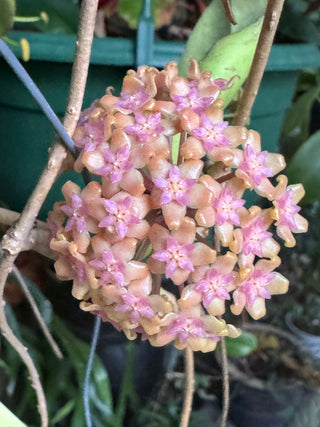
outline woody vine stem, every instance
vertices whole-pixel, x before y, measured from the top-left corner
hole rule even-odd
[[[15,336],[9,326],[5,317],[3,293],[8,274],[12,271],[15,260],[20,251],[26,249],[25,242],[38,242],[38,238],[32,234],[32,229],[41,206],[60,171],[68,152],[60,143],[55,143],[51,149],[48,163],[41,176],[20,217],[4,236],[2,241],[3,257],[0,266],[0,327],[2,334],[17,351],[27,367],[37,395],[39,412],[41,417],[41,427],[48,427],[48,417],[45,398],[39,377],[28,351]],[[79,26],[79,35],[77,43],[77,51],[73,69],[69,101],[64,122],[64,126],[69,136],[73,134],[80,113],[85,86],[90,56],[98,0],[83,0]],[[247,124],[250,114],[262,77],[268,58],[283,5],[284,0],[269,0],[266,11],[261,33],[250,73],[235,115],[234,124],[238,125]],[[186,387],[180,427],[188,426],[191,412],[194,380],[193,353],[188,347],[185,352],[186,370]],[[225,382],[224,391],[225,389],[224,406],[221,427],[225,427],[228,411],[228,399],[226,395],[228,388],[226,384],[228,375],[226,355],[223,351],[223,369]]]

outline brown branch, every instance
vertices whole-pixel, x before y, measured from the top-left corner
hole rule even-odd
[[[31,233],[34,222],[45,199],[61,168],[66,156],[66,149],[59,143],[55,143],[50,151],[49,161],[41,176],[22,213],[15,225],[9,229],[2,240],[3,256],[0,266],[0,326],[2,334],[16,350],[27,367],[31,378],[31,382],[37,394],[38,408],[40,414],[42,427],[48,427],[48,416],[46,402],[42,386],[36,369],[26,347],[16,338],[7,322],[4,309],[5,304],[3,295],[7,277],[12,270],[15,259],[30,238]],[[69,135],[73,134],[80,113],[86,81],[91,50],[98,0],[83,0],[81,10],[75,61],[73,66],[70,93],[64,124]]]
[[[50,259],[54,260],[58,257],[56,253],[50,249],[49,245],[50,235],[50,231],[48,225],[44,222],[37,219],[34,223],[30,236],[28,240],[24,242],[24,244],[21,248],[21,250],[30,250],[32,249]],[[4,208],[0,208],[0,226],[4,226],[6,228],[12,226],[16,223],[20,216],[19,212],[12,211]]]
[[[223,387],[223,409],[221,419],[220,427],[225,427],[227,422],[228,415],[230,403],[230,391],[229,378],[228,361],[226,348],[225,337],[221,337],[221,347],[222,365]]]
[[[194,391],[194,358],[193,351],[187,346],[185,350],[185,367],[186,379],[184,399],[183,408],[180,423],[180,427],[188,427],[192,408],[193,395]]]
[[[285,0],[269,0],[266,9],[263,23],[252,65],[246,82],[244,86],[244,90],[238,105],[233,121],[233,125],[246,126],[249,122],[250,116],[253,105],[258,92],[263,75],[269,56],[283,6]]]

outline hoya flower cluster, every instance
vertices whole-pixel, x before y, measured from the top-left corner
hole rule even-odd
[[[307,231],[307,222],[299,214],[297,203],[305,193],[301,184],[287,186],[287,177],[279,175],[276,183],[271,179],[286,166],[282,155],[261,151],[260,137],[257,132],[229,124],[223,120],[222,102],[219,93],[233,83],[222,79],[212,80],[209,72],[200,73],[197,62],[191,61],[187,78],[179,78],[176,63],[169,63],[163,71],[147,66],[140,66],[137,71],[129,70],[124,80],[120,98],[109,92],[82,113],[73,140],[82,150],[74,166],[78,172],[86,167],[96,177],[83,190],[69,180],[62,189],[66,201],[56,203],[49,220],[53,235],[50,247],[60,253],[55,268],[60,279],[73,279],[73,296],[81,301],[80,307],[99,316],[132,339],[139,334],[157,347],[173,341],[179,350],[189,346],[192,350],[210,351],[214,349],[220,336],[236,337],[241,332],[234,326],[225,322],[222,317],[227,309],[238,316],[245,308],[255,320],[265,315],[265,300],[276,294],[286,293],[288,280],[275,270],[280,265],[279,246],[272,233],[274,229],[287,246],[295,246],[293,234]],[[243,194],[248,188],[269,201],[269,207],[247,206]]]

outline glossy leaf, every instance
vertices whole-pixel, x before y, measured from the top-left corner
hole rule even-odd
[[[200,70],[212,70],[212,78],[220,78],[229,79],[234,76],[238,76],[234,81],[231,88],[222,92],[220,96],[224,101],[225,108],[235,96],[238,91],[247,77],[250,69],[261,29],[263,18],[238,32],[229,35],[220,40],[200,64]]]
[[[9,29],[13,26],[14,19],[16,7],[15,4],[15,0],[0,0],[0,37],[4,36]]]
[[[287,168],[286,174],[287,174],[290,183],[294,183],[301,182],[304,186],[306,193],[301,202],[304,203],[310,203],[316,200],[320,200],[320,131],[318,131],[310,137],[299,149],[292,158]]]
[[[236,33],[251,25],[263,17],[267,1],[265,0],[238,0],[232,3],[232,9],[238,25],[233,25],[227,20],[223,6],[221,1],[213,0],[199,19],[188,41],[185,52],[182,57],[179,63],[179,68],[181,75],[186,75],[190,57],[195,59],[199,62],[203,60],[209,53],[218,41],[232,33]]]
[[[251,333],[243,331],[238,338],[231,338],[227,337],[225,338],[227,353],[230,356],[239,357],[248,355],[256,349],[258,345],[257,339],[255,335]]]

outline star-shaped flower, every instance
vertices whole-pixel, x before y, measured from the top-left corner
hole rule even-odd
[[[112,183],[118,183],[122,178],[122,176],[132,168],[132,164],[129,159],[130,154],[130,150],[128,145],[123,146],[125,147],[120,148],[117,152],[113,152],[112,150],[108,148],[104,150],[103,154],[105,162],[104,166],[101,167],[94,171],[96,174],[104,176],[109,175]]]
[[[228,121],[223,121],[219,123],[212,123],[209,117],[204,114],[201,117],[201,127],[192,130],[192,135],[201,140],[203,146],[206,151],[211,151],[215,147],[231,146],[229,140],[223,135],[223,131],[225,130],[228,125]]]
[[[247,145],[244,150],[243,157],[243,161],[239,164],[238,170],[243,171],[247,176],[249,180],[251,180],[252,184],[256,186],[260,185],[262,178],[268,177],[272,177],[273,175],[272,171],[264,165],[264,163],[269,153],[266,151],[255,152],[250,145]]]
[[[189,189],[191,189],[195,182],[195,180],[190,178],[183,178],[178,167],[174,165],[171,168],[168,175],[168,178],[154,178],[153,181],[156,186],[162,190],[161,200],[161,205],[165,205],[175,199],[180,205],[188,205],[188,198],[187,193]]]
[[[74,193],[71,197],[71,203],[65,205],[60,208],[65,214],[69,216],[69,218],[66,224],[65,229],[66,232],[76,229],[81,234],[86,228],[86,218],[88,215],[88,211],[80,196]]]
[[[125,268],[124,264],[116,259],[111,251],[103,251],[101,259],[95,259],[89,262],[89,266],[90,265],[95,268],[102,284],[117,284],[120,286],[124,286],[125,282],[123,273]]]
[[[136,111],[135,116],[135,124],[127,126],[124,129],[125,132],[130,135],[136,135],[140,142],[146,142],[150,139],[156,138],[158,136],[163,132],[165,128],[160,124],[161,116],[161,112],[152,114],[148,117]]]
[[[166,277],[168,278],[172,277],[173,273],[179,268],[183,270],[194,271],[194,268],[189,256],[192,253],[194,246],[193,244],[180,245],[173,237],[169,236],[167,239],[167,249],[159,251],[153,254],[151,257],[159,261],[166,263]]]
[[[117,203],[112,200],[103,199],[103,204],[108,214],[99,224],[99,227],[112,227],[116,232],[122,240],[126,235],[128,230],[128,226],[132,224],[139,224],[140,220],[134,213],[132,209],[131,200],[129,195],[122,200]]]

